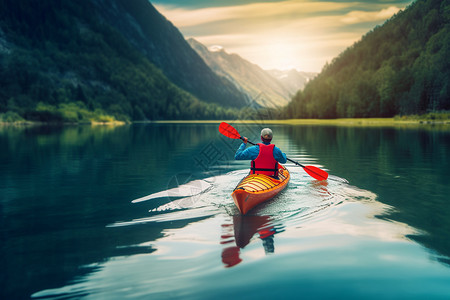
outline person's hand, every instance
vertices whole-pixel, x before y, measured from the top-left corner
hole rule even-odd
[[[247,137],[243,137],[242,139],[245,144],[247,144],[248,140],[248,138]]]

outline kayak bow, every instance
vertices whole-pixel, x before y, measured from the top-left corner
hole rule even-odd
[[[279,179],[276,179],[270,176],[259,174],[250,174],[244,177],[236,187],[231,195],[240,212],[244,215],[254,207],[272,198],[282,191],[287,185],[290,179],[289,171],[283,166],[279,164]]]

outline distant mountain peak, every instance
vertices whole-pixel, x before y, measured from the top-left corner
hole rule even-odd
[[[211,52],[217,52],[224,51],[224,50],[223,46],[217,45],[213,45],[211,46],[207,49]]]
[[[193,38],[187,40],[191,46],[203,59],[210,68],[217,74],[231,81],[240,90],[246,93],[250,99],[258,105],[265,107],[277,107],[286,105],[290,100],[291,96],[295,94],[298,90],[302,88],[311,75],[305,75],[303,78],[295,69],[285,73],[282,71],[276,72],[266,71],[257,65],[246,60],[237,54],[233,53],[227,53],[222,46],[216,45],[208,47],[202,44]],[[280,78],[278,74],[284,75]]]

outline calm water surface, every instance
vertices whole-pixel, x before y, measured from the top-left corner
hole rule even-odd
[[[239,143],[219,135],[218,124],[143,124],[117,127],[0,127],[0,262],[0,299],[228,299],[232,297],[246,299],[291,298],[322,299],[450,299],[450,193],[448,172],[450,152],[450,130],[441,128],[379,128],[273,125],[274,142],[291,158],[305,165],[316,165],[333,175],[327,182],[317,182],[294,164],[286,164],[292,175],[288,188],[274,199],[241,216],[229,197],[234,187],[247,172],[250,163],[232,160]],[[234,124],[241,134],[256,142],[261,126]]]

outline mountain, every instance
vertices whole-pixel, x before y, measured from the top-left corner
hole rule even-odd
[[[65,121],[77,122],[90,120],[107,121],[113,119],[123,120],[196,119],[234,118],[239,108],[247,104],[247,96],[238,91],[232,83],[216,75],[190,47],[176,28],[153,8],[147,0],[85,0],[75,1],[65,0],[55,1],[51,0],[29,1],[0,0],[0,110],[0,121],[21,118],[29,120],[58,122]]]
[[[247,98],[235,88],[233,84],[213,73],[195,51],[193,51],[177,28],[156,10],[148,0],[93,0],[98,8],[98,12],[106,23],[119,31],[123,36],[148,57],[150,61],[163,71],[170,80],[182,88],[196,96],[201,100],[239,107],[247,104]]]
[[[321,73],[307,84],[304,90],[296,95],[286,109],[282,117],[287,118],[326,118],[349,117],[389,117],[406,114],[420,114],[431,111],[450,110],[450,19],[450,0],[417,0],[405,9],[368,33],[358,42],[348,48],[323,69]]]
[[[281,70],[273,69],[271,70],[266,70],[270,75],[278,80],[288,90],[290,94],[295,95],[298,91],[303,89],[307,83],[318,74],[314,72],[308,72],[298,71],[295,69],[285,70]]]
[[[187,40],[190,45],[203,59],[210,68],[217,74],[231,81],[240,90],[248,95],[257,105],[265,107],[276,107],[286,105],[290,100],[292,96],[296,91],[290,90],[278,80],[262,69],[258,66],[247,61],[236,54],[229,54],[223,49],[218,49],[214,51],[210,51],[207,47],[194,39],[191,38]]]

